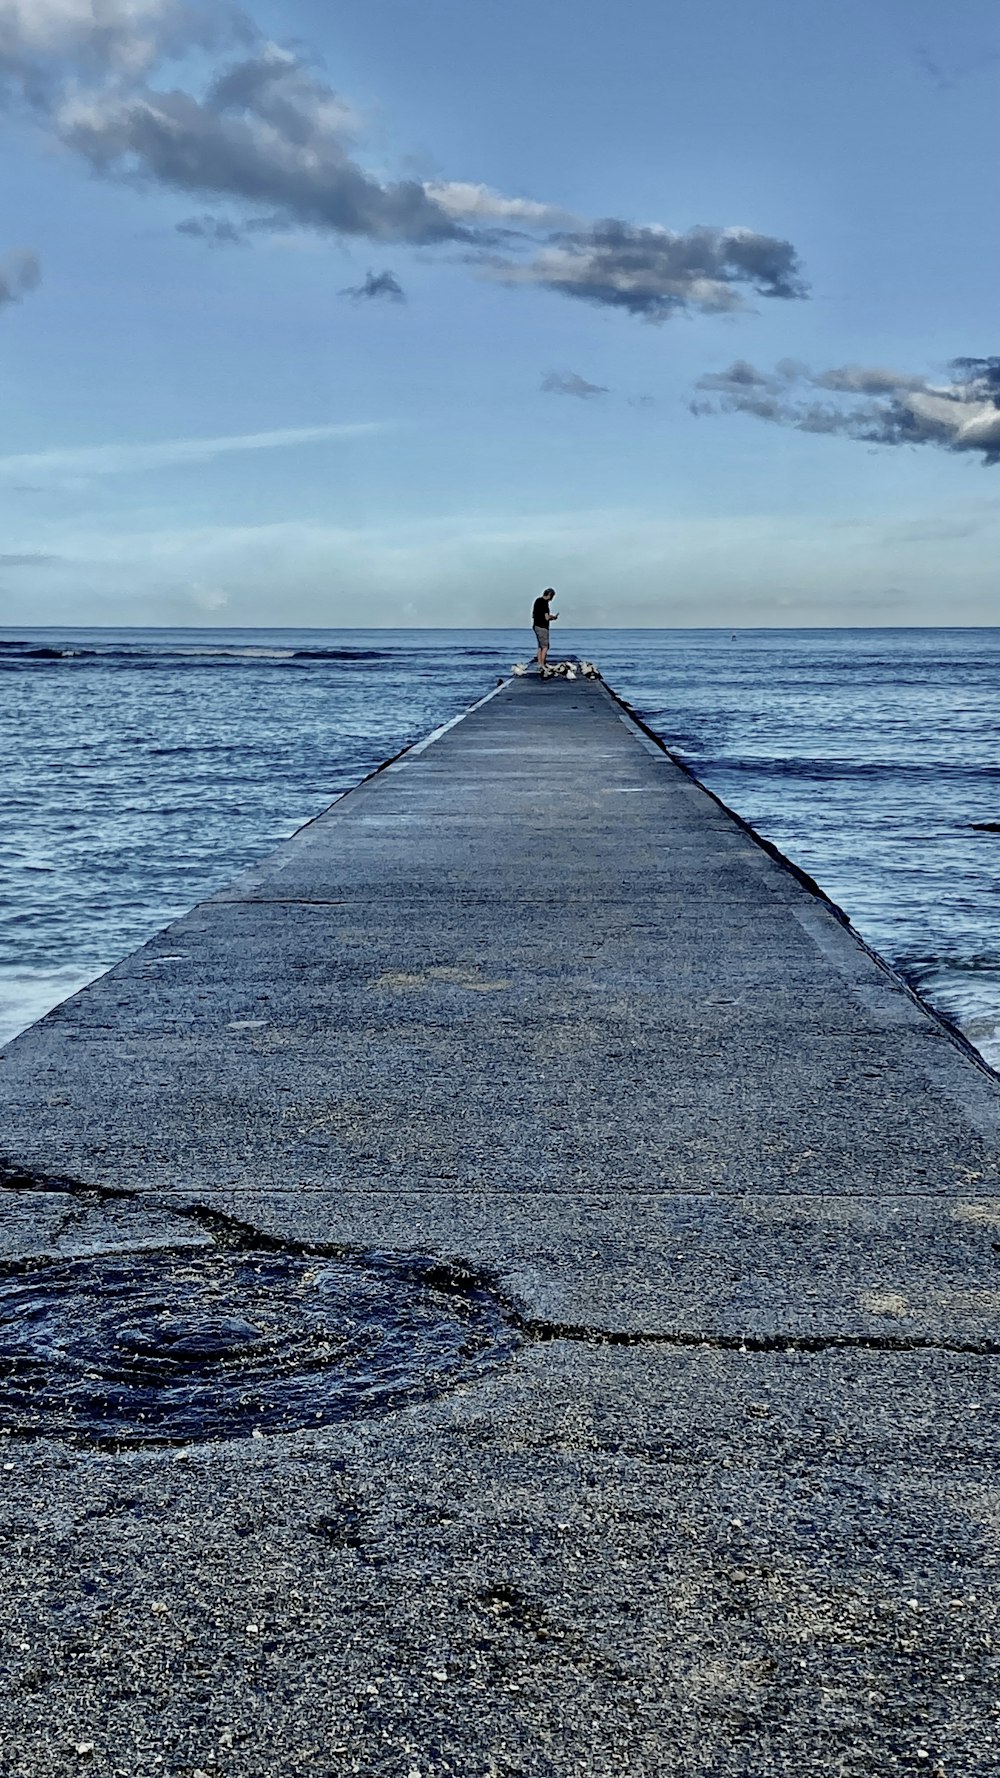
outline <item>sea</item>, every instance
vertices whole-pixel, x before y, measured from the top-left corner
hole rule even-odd
[[[4,1043],[283,840],[388,758],[465,709],[534,650],[530,630],[428,630],[7,628],[0,630],[0,1038]],[[577,630],[563,620],[558,653],[592,659],[612,686],[717,795],[814,878],[874,947],[1000,1069],[1000,629]]]

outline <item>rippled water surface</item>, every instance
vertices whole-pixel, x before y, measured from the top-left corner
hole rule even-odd
[[[10,630],[0,633],[0,858],[0,1040],[6,1039],[288,835],[385,758],[465,708],[530,648],[530,633],[494,631],[214,631]],[[560,648],[594,658],[608,679],[714,790],[813,875],[873,944],[959,1024],[994,1064],[1000,1064],[1000,935],[997,912],[1000,835],[975,827],[1000,822],[1000,630],[572,631],[565,613]]]
[[[182,1441],[291,1430],[385,1410],[447,1389],[511,1355],[518,1337],[496,1298],[472,1276],[454,1275],[420,1257],[397,1263],[380,1254],[329,1256],[243,1246],[199,1252],[107,1253],[64,1261],[0,1267],[0,1424],[6,1433],[112,1445]]]

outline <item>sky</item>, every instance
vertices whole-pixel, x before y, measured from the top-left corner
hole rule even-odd
[[[536,591],[554,584],[562,613],[581,625],[993,624],[1000,529],[1000,234],[993,171],[1000,72],[1000,16],[991,0],[630,0],[248,0],[0,0],[0,621],[9,625],[523,625]]]

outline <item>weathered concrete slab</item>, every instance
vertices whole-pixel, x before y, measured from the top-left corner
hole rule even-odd
[[[329,1255],[353,1255],[419,1289],[491,1298],[512,1334],[493,1368],[415,1381],[404,1405],[260,1438],[231,1438],[108,1450],[32,1436],[9,1410],[0,1516],[9,1583],[1,1600],[0,1768],[19,1775],[353,1772],[405,1778],[718,1774],[722,1778],[992,1774],[1000,1763],[995,1715],[1000,1324],[1000,1086],[814,895],[634,728],[601,686],[520,681],[338,803],[285,847],[7,1048],[0,1060],[0,1113],[8,1174],[0,1252],[0,1340],[5,1279],[65,1298],[86,1256],[142,1253],[146,1294],[161,1248],[192,1254],[191,1277],[245,1248],[247,1269],[295,1252],[306,1291]]]

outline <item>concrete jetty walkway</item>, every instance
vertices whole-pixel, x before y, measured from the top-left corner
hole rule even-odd
[[[367,781],[269,858],[9,1046],[0,1060],[3,1191],[0,1239],[0,1544],[4,1557],[0,1770],[14,1774],[367,1774],[397,1778],[667,1778],[880,1778],[892,1772],[975,1778],[1000,1771],[996,1649],[1000,1490],[1000,1085],[813,893],[643,734],[601,684],[521,680],[503,686],[454,726]],[[39,1339],[35,1409],[18,1413],[3,1290],[60,1298],[73,1338],[85,1334],[95,1260],[111,1264],[123,1307],[115,1351],[139,1351],[126,1260],[169,1319],[172,1290],[231,1254],[296,1255],[298,1302],[332,1256],[455,1308],[496,1318],[448,1356],[400,1361],[392,1391],[346,1412],[253,1428],[254,1385],[245,1387],[246,1436],[92,1436],[64,1421]],[[236,1314],[211,1285],[216,1319]]]

